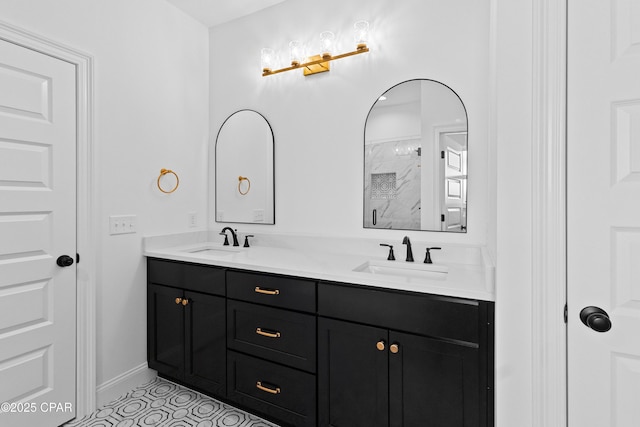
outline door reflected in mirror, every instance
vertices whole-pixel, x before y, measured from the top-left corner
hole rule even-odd
[[[215,222],[275,224],[274,200],[274,139],[271,126],[263,115],[251,110],[241,110],[226,118],[217,135],[215,149]]]
[[[449,87],[436,81],[424,79],[417,79],[401,83],[393,87],[380,96],[371,108],[365,124],[364,157],[364,228],[371,228],[463,232],[467,231],[467,174],[468,154],[466,109],[457,94]]]

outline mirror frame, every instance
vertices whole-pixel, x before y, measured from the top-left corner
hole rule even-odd
[[[275,180],[275,138],[272,126],[265,116],[256,110],[250,109],[240,109],[227,116],[220,126],[216,135],[215,144],[215,164],[213,176],[214,186],[214,210],[213,214],[215,223],[257,224],[255,225],[275,225],[276,219],[275,199],[276,195]],[[273,222],[258,222],[232,221],[227,219],[220,221],[217,219],[218,205],[218,191],[217,187],[218,175],[218,145],[220,134],[226,123],[235,115],[244,111],[256,113],[264,120],[268,127],[271,135],[272,153],[272,168],[271,172],[272,178],[272,208]]]
[[[434,79],[424,78],[415,78],[402,81],[390,87],[377,96],[375,101],[369,110],[366,117],[363,133],[363,173],[362,192],[363,196],[362,211],[363,229],[391,230],[417,231],[428,232],[439,232],[459,234],[466,234],[468,231],[468,214],[469,210],[468,203],[468,195],[467,196],[466,218],[464,230],[457,231],[453,231],[419,228],[421,229],[407,228],[384,228],[368,227],[366,221],[365,217],[366,201],[365,197],[366,181],[366,142],[367,126],[371,113],[379,101],[380,97],[397,87],[406,83],[418,81],[422,82],[425,81],[436,83],[450,90],[456,97],[462,106],[465,115],[465,119],[467,140],[467,153],[468,151],[469,119],[467,108],[458,93],[446,84]],[[466,165],[467,169],[466,190],[468,194],[469,186],[469,161],[467,154]]]

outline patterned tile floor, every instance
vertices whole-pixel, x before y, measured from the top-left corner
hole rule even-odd
[[[276,425],[265,421],[255,416],[186,388],[160,378],[157,378],[151,382],[141,386],[83,418],[64,425],[64,427],[129,427],[140,426],[169,427],[277,427]]]

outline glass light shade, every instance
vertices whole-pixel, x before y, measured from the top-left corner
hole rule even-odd
[[[303,43],[299,41],[295,40],[289,43],[289,47],[291,63],[292,66],[296,66],[304,62],[305,56],[305,51]]]
[[[354,24],[354,38],[358,49],[363,49],[367,47],[368,38],[369,34],[369,22],[364,20],[358,21]]]
[[[330,31],[325,31],[320,34],[321,57],[328,58],[332,56],[334,48],[335,42],[335,34]]]
[[[275,53],[274,49],[268,48],[263,48],[261,51],[261,65],[263,73],[271,72],[274,67],[275,63]]]

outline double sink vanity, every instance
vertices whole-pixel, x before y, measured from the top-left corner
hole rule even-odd
[[[148,362],[161,375],[285,426],[379,427],[466,426],[493,426],[493,349],[494,313],[493,268],[484,247],[446,244],[432,256],[433,264],[425,264],[417,254],[415,262],[405,262],[403,249],[396,249],[397,261],[387,260],[388,250],[380,247],[382,242],[366,239],[257,233],[249,239],[250,247],[236,246],[224,246],[219,232],[200,232],[145,238],[148,275]],[[413,243],[414,253],[424,253],[426,243]]]
[[[408,235],[401,241],[270,233],[238,234],[229,226],[223,226],[222,232],[207,231],[145,238],[148,275],[148,363],[161,375],[285,426],[306,427],[493,427],[494,315],[494,269],[484,246],[410,242]],[[367,115],[364,132],[363,228],[459,233],[467,233],[468,144],[466,107],[450,87],[433,80],[417,79],[399,83],[378,97]],[[217,223],[275,225],[274,132],[266,117],[253,110],[239,110],[228,117],[221,126],[210,154],[212,188],[210,209]]]

